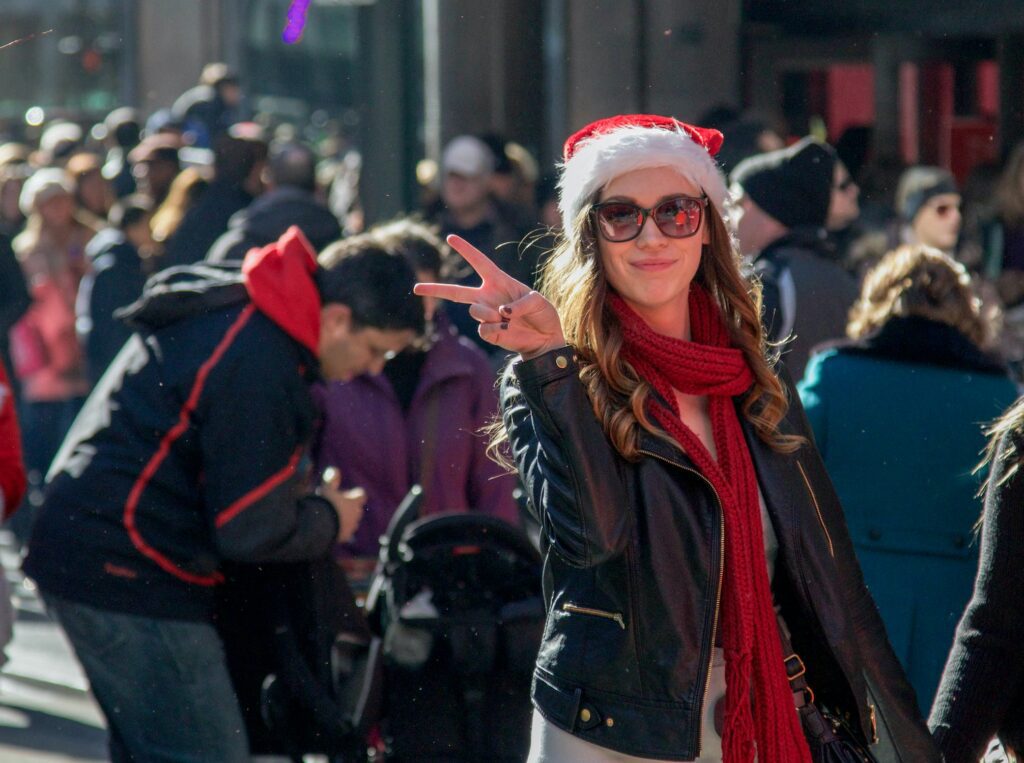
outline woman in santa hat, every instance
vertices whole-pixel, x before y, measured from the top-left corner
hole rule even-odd
[[[851,744],[867,749],[880,761],[940,760],[861,576],[837,501],[788,375],[773,363],[760,323],[758,286],[744,275],[732,231],[728,194],[713,157],[722,143],[722,134],[661,116],[629,115],[594,122],[566,141],[559,186],[564,235],[544,270],[540,293],[501,272],[485,255],[455,236],[448,240],[483,278],[479,288],[421,283],[416,292],[469,304],[482,338],[522,356],[511,363],[502,384],[502,416],[492,444],[512,455],[542,528],[548,618],[534,677],[531,762],[588,763],[641,760],[794,763],[816,759],[829,734],[811,728],[825,710]]]

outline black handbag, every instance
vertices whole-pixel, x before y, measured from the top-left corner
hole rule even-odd
[[[779,631],[783,650],[786,655],[785,662],[786,673],[794,693],[794,699],[804,732],[814,763],[879,763],[874,756],[841,718],[816,702],[814,694],[806,680],[806,668],[802,660],[794,650],[785,624],[779,620]]]

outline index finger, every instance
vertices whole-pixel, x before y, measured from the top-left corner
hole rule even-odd
[[[463,238],[455,234],[449,234],[446,238],[447,243],[461,255],[484,281],[510,277],[495,264],[487,255]]]
[[[452,284],[419,282],[414,285],[414,295],[432,297],[460,303],[471,304],[478,301],[479,288]]]

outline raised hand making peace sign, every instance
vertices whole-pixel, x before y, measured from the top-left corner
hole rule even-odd
[[[479,334],[485,341],[513,352],[520,353],[526,359],[566,345],[559,318],[554,306],[540,294],[505,273],[478,249],[459,236],[449,234],[447,241],[470,265],[482,279],[482,284],[478,287],[433,283],[417,283],[413,291],[418,295],[435,297],[469,305],[469,314],[480,323]]]

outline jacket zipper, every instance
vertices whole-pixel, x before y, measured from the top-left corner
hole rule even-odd
[[[651,451],[640,449],[640,452],[660,460],[684,471],[694,474],[708,485],[714,495],[719,508],[720,529],[719,546],[719,572],[716,592],[715,607],[712,624],[711,639],[708,656],[708,661],[703,694],[698,713],[699,724],[703,722],[703,715],[709,691],[714,657],[714,647],[717,631],[721,601],[721,595],[724,578],[725,525],[724,516],[724,507],[717,491],[712,483],[700,472],[672,461]],[[698,725],[696,752],[697,757],[701,756],[702,748],[700,736],[700,726]]]
[[[810,495],[820,524],[826,538],[831,556],[835,558],[833,543],[822,514],[815,494],[801,462],[797,460],[797,465],[803,479],[808,492]]]
[[[565,612],[595,616],[615,621],[624,631],[626,627],[622,613],[615,613],[593,608],[579,606],[572,603],[563,603],[562,608]]]
[[[830,643],[815,604],[803,567],[799,569],[799,577],[812,617],[812,622],[816,627],[817,634],[824,644]],[[832,552],[832,542],[824,523],[817,501],[801,462],[798,459],[797,464],[805,483],[814,503],[816,511]],[[867,702],[871,719],[873,737],[877,734],[873,703]],[[841,663],[839,667],[848,685],[852,687],[853,683]],[[859,723],[862,719],[861,703],[854,697]],[[862,722],[859,727],[863,734],[863,727]],[[868,742],[872,744],[876,742]]]

